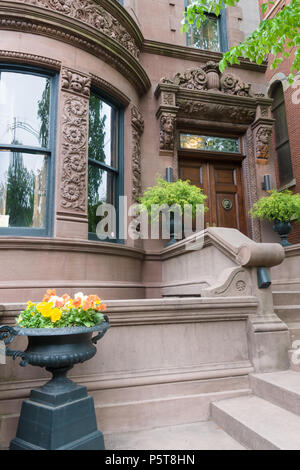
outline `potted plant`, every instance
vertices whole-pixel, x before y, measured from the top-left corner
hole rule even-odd
[[[250,211],[250,215],[257,218],[270,221],[274,223],[273,228],[274,231],[280,235],[282,247],[291,245],[287,240],[288,235],[292,230],[291,222],[293,221],[300,222],[300,194],[294,194],[288,190],[281,191],[271,190],[269,196],[260,198],[253,206]]]
[[[170,240],[167,246],[169,246],[177,242],[175,235],[174,209],[178,209],[180,214],[184,215],[187,206],[190,206],[189,216],[190,214],[193,219],[198,212],[203,212],[207,211],[206,202],[207,197],[203,192],[203,190],[194,185],[190,184],[190,181],[178,179],[176,182],[168,182],[159,176],[157,179],[156,185],[147,189],[139,200],[141,211],[146,210],[150,216],[153,215],[152,207],[155,206],[160,207],[164,207],[166,211],[170,213]]]
[[[103,313],[106,307],[96,295],[85,295],[79,292],[72,299],[67,293],[61,297],[57,296],[55,290],[48,290],[42,302],[36,303],[29,301],[25,310],[20,313],[16,320],[18,326],[12,327],[4,325],[0,326],[0,339],[6,343],[6,355],[15,358],[21,357],[20,365],[24,367],[28,365],[43,367],[53,375],[52,379],[40,388],[31,391],[30,399],[23,402],[16,438],[11,441],[10,449],[35,449],[39,450],[50,449],[104,449],[104,442],[102,433],[98,431],[92,397],[88,396],[86,388],[78,385],[66,377],[67,373],[75,364],[84,362],[90,359],[95,355],[97,350],[95,345],[103,336],[110,326],[108,318]],[[29,339],[26,351],[10,350],[8,346],[16,336],[25,336]],[[93,332],[98,333],[94,338]]]

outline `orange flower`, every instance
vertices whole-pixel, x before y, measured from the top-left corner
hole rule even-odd
[[[101,299],[96,295],[89,295],[87,299],[87,301],[96,302],[100,302]]]
[[[93,308],[94,306],[94,302],[90,300],[86,299],[88,300],[84,301],[82,306],[83,310],[88,310]]]
[[[43,302],[48,302],[51,297],[56,295],[56,289],[48,289],[43,299]]]
[[[73,307],[77,308],[80,307],[81,303],[81,299],[80,298],[76,298],[73,302]]]
[[[56,300],[55,305],[57,308],[61,308],[64,307],[65,303],[65,301],[63,300]]]
[[[104,311],[106,311],[106,305],[104,304],[101,305],[101,310]]]
[[[67,294],[65,294],[61,297],[64,299],[65,303],[71,299],[71,297]]]

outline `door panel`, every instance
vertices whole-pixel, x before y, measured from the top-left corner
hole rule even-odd
[[[236,163],[223,163],[211,161],[189,161],[183,158],[180,162],[180,177],[183,179],[189,179],[191,183],[201,188],[208,197],[208,203],[209,211],[205,217],[205,224],[213,225],[230,228],[237,228],[247,235],[244,210],[241,171],[241,165]]]

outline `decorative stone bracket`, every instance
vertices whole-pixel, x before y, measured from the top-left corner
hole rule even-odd
[[[270,157],[272,137],[272,128],[274,120],[273,119],[259,118],[255,122],[252,126],[252,130],[254,135],[255,148],[255,152],[256,162],[262,164],[267,164]]]

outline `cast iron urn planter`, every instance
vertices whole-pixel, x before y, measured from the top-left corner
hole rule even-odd
[[[93,327],[49,328],[28,328],[0,326],[0,339],[6,343],[6,355],[21,359],[20,365],[24,367],[29,365],[44,367],[53,375],[52,379],[40,388],[31,391],[29,399],[23,401],[16,436],[10,443],[10,450],[105,450],[103,435],[97,428],[93,397],[88,396],[86,387],[78,385],[67,377],[67,373],[75,364],[84,362],[92,358],[96,353],[97,349],[95,345],[104,335],[110,326],[107,316],[105,316],[105,321]],[[16,336],[28,336],[28,345],[26,351],[10,350],[8,346]],[[99,333],[93,337],[94,332]]]
[[[289,222],[279,221],[275,221],[273,228],[274,231],[280,236],[281,240],[281,244],[283,247],[290,246],[292,244],[288,242],[287,238],[293,229],[291,223]]]

